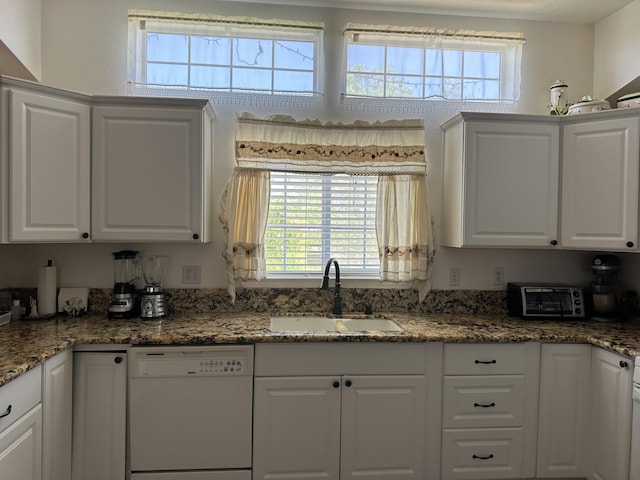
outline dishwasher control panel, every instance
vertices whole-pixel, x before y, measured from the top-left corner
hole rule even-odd
[[[220,346],[218,347],[143,347],[130,349],[130,354],[132,358],[130,362],[130,376],[141,378],[147,377],[232,376],[245,376],[253,374],[253,348],[249,346],[232,347]]]

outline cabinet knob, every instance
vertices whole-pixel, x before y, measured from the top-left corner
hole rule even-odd
[[[82,237],[83,239],[87,239],[89,238],[89,234],[88,232],[84,232],[83,234],[82,232]]]
[[[192,237],[194,240],[198,240],[199,239],[199,235],[196,233],[195,232],[192,236]]]
[[[340,384],[338,381],[334,381],[333,383],[333,387],[336,388],[337,388],[341,385]]]
[[[348,388],[349,387],[352,385],[352,381],[350,380],[346,380],[345,384]]]
[[[633,242],[630,241],[626,243],[626,246],[630,248],[634,247],[634,242]]]
[[[620,367],[623,368],[628,368],[629,365],[627,361],[625,361],[621,360],[619,363]]]
[[[559,243],[558,242],[557,240],[553,240],[549,243],[553,246],[555,246]]]
[[[121,356],[117,356],[114,358],[114,362],[117,364],[119,364],[123,361],[123,357]]]

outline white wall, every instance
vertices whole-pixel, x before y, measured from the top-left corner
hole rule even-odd
[[[546,114],[550,85],[559,78],[566,80],[575,99],[592,93],[593,63],[593,26],[445,16],[314,8],[302,8],[217,2],[205,0],[46,0],[42,5],[43,67],[43,82],[87,93],[106,94],[126,94],[127,8],[145,8],[161,10],[216,13],[226,15],[251,15],[269,18],[287,18],[325,22],[326,65],[330,68],[339,68],[343,25],[348,22],[443,26],[456,28],[523,32],[527,40],[523,52],[521,113]],[[496,288],[492,283],[493,266],[504,266],[506,281],[545,280],[588,283],[590,254],[581,252],[506,250],[463,250],[439,248],[436,255],[433,282],[435,288],[448,288],[448,271],[450,266],[461,267],[461,288],[476,289]],[[111,253],[125,245],[50,245],[26,246],[0,246],[0,260],[5,270],[12,273],[3,283],[13,286],[35,286],[36,267],[53,258],[59,266],[61,286],[111,287],[112,283]],[[208,245],[126,245],[148,253],[170,254],[172,262],[167,287],[180,287],[181,265],[200,264],[203,268],[203,288],[225,287],[224,263],[221,256],[222,230],[217,227],[214,242]],[[218,199],[233,166],[232,143],[235,111],[230,107],[214,106],[217,113],[214,181]],[[440,212],[441,139],[439,126],[449,115],[430,114],[425,117],[431,194],[437,230]],[[324,120],[385,119],[393,116],[346,113],[335,108],[339,86],[337,82],[327,85],[327,107],[319,111],[286,111],[244,108],[259,114],[288,113],[298,118],[318,117]],[[317,278],[306,283],[297,282],[293,285],[317,286]],[[362,284],[346,280],[342,283],[346,287]],[[215,219],[219,214],[216,200]]]
[[[2,63],[0,67],[0,73],[16,76],[32,80],[41,79],[41,0],[0,0],[0,59]]]
[[[640,44],[640,30],[637,25],[640,18],[640,0],[635,0],[634,2],[599,22],[595,26],[594,73],[594,98],[606,98],[640,76],[640,62],[638,62],[638,48]]]

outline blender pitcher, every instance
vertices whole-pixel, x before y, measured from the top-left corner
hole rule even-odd
[[[143,290],[141,300],[141,318],[158,318],[166,315],[167,311],[166,297],[162,287],[163,279],[168,263],[168,256],[147,255],[140,257],[140,264],[146,285]]]
[[[137,251],[127,250],[121,250],[123,251],[113,252],[114,284],[112,297],[109,303],[108,313],[110,318],[131,318],[137,314],[137,294],[135,282],[139,276]]]

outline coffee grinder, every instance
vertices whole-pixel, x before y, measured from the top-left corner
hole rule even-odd
[[[620,269],[620,262],[617,256],[610,254],[602,254],[594,257],[592,261],[591,268],[594,277],[590,285],[591,311],[590,318],[597,321],[610,322],[619,321],[621,313],[621,289],[617,274]]]
[[[138,262],[137,251],[127,250],[123,250],[113,253],[114,269],[114,285],[112,297],[109,303],[108,314],[109,318],[131,318],[138,315],[139,304],[135,282],[138,277]]]
[[[168,257],[148,255],[140,258],[141,267],[146,284],[142,292],[140,301],[141,309],[140,317],[145,318],[157,318],[165,316],[167,312],[167,303],[165,293],[162,286],[163,279],[168,263]]]

